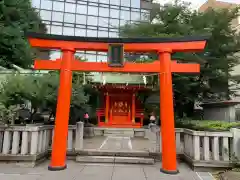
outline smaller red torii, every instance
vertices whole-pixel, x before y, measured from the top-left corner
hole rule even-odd
[[[62,170],[66,168],[66,159],[67,141],[68,129],[69,111],[71,95],[72,79],[72,71],[99,72],[143,73],[159,73],[160,79],[160,112],[161,126],[162,148],[162,166],[161,171],[165,173],[172,174],[178,173],[177,165],[174,121],[173,98],[172,77],[172,73],[196,73],[200,72],[200,68],[199,64],[188,64],[178,63],[175,61],[171,61],[171,53],[176,52],[191,52],[200,51],[205,48],[207,37],[195,37],[173,38],[98,38],[86,37],[64,36],[33,33],[29,33],[28,36],[30,44],[34,47],[53,49],[60,49],[62,52],[62,57],[56,61],[36,60],[34,67],[35,69],[54,70],[60,70],[60,82],[56,115],[51,161],[49,168],[49,170]],[[159,55],[159,59],[151,63],[137,63],[125,62],[123,67],[109,67],[108,63],[98,62],[84,62],[74,59],[75,50],[98,51],[102,51],[107,52],[109,44],[123,44],[124,50],[126,52],[157,52]]]

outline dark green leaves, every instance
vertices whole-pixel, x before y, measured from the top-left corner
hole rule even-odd
[[[45,32],[46,30],[37,12],[31,6],[30,0],[2,0],[0,3],[0,65],[7,68],[11,68],[11,65],[14,64],[24,68],[28,68],[32,65],[33,61],[33,54],[28,42],[28,41],[24,36],[24,32],[30,31],[39,32]]]

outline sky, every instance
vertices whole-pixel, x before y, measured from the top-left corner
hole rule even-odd
[[[201,5],[207,1],[208,0],[183,0],[187,2],[191,2],[192,3],[192,7],[195,9],[198,9]],[[161,3],[159,4],[164,4],[164,3],[173,1],[175,0],[156,0],[154,1]],[[240,0],[220,0],[224,2],[225,2],[240,3]]]

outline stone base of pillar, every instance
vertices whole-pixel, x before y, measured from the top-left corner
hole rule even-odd
[[[175,175],[179,173],[179,170],[173,171],[171,171],[165,170],[161,168],[160,171],[161,172],[166,174]]]
[[[58,171],[65,170],[67,167],[67,165],[63,166],[58,166],[56,167],[48,166],[48,170],[51,171]]]

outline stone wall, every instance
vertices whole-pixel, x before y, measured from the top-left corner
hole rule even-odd
[[[177,154],[190,164],[193,167],[211,167],[222,168],[231,167],[233,162],[240,160],[240,129],[235,128],[230,131],[222,132],[193,131],[188,129],[176,129],[175,134]],[[39,162],[47,158],[51,149],[54,133],[53,126],[42,125],[44,126],[0,126],[0,161],[10,161],[27,163],[31,166],[35,166]],[[135,138],[135,137],[148,139],[150,143],[149,142],[150,153],[156,154],[159,158],[162,151],[161,144],[161,128],[155,126],[150,129],[117,129],[113,133],[106,128],[93,128],[91,138],[95,138],[95,136],[104,136],[104,134],[119,135],[118,133],[125,133],[128,137]],[[83,143],[84,125],[81,121],[75,126],[69,126],[67,141],[67,153],[73,158],[84,149]]]
[[[203,109],[203,114],[204,112],[203,118],[206,120],[216,120],[228,122],[234,122],[237,120],[236,111],[237,107],[239,106],[239,102],[231,101],[221,101],[223,102],[218,102],[206,103],[202,105]]]

